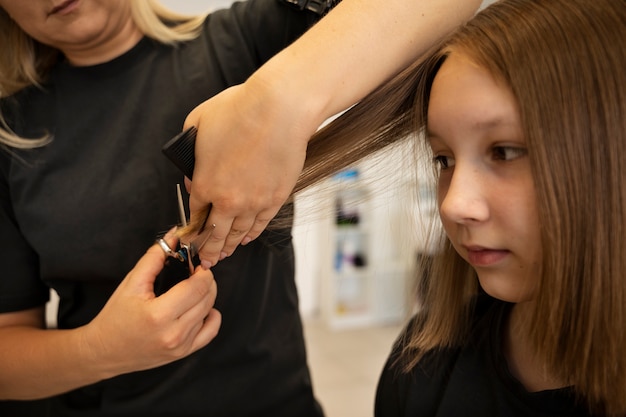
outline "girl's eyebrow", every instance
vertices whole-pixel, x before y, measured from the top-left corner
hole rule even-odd
[[[498,115],[494,115],[493,117],[487,118],[483,120],[476,121],[472,126],[480,130],[487,130],[499,127],[511,125],[515,125],[517,124],[515,120],[513,120],[509,117]]]
[[[504,128],[511,127],[515,128],[519,126],[519,121],[505,115],[496,114],[480,120],[473,121],[470,126],[471,126],[470,130],[474,130],[478,131],[483,130],[489,130],[499,128]],[[424,132],[428,140],[433,139],[440,138],[441,136],[427,124]]]

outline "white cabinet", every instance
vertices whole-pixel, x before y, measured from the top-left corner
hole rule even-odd
[[[326,204],[330,204],[330,220],[326,224],[329,230],[321,244],[320,252],[325,260],[321,268],[321,309],[323,318],[331,328],[341,329],[400,321],[406,318],[407,290],[413,265],[409,248],[401,244],[402,239],[393,230],[392,223],[404,223],[398,219],[397,213],[390,201],[379,194],[374,181],[369,186],[362,176],[361,169],[354,168],[340,173],[330,181]]]
[[[417,206],[418,195],[422,195],[422,202],[432,199],[430,186],[421,182],[429,178],[428,171],[416,169],[414,153],[409,145],[384,151],[379,155],[358,165],[359,179],[350,185],[330,178],[296,196],[296,213],[294,227],[294,243],[296,250],[296,277],[303,316],[322,318],[330,327],[337,329],[376,324],[397,323],[406,319],[412,310],[415,267],[417,255],[430,251],[424,245],[421,221],[433,218],[437,213],[427,204],[420,209]],[[337,224],[337,193],[362,187],[356,194],[362,193],[362,197],[346,201],[350,212],[351,201],[361,203],[358,224]],[[358,254],[355,265],[351,265],[352,254]]]

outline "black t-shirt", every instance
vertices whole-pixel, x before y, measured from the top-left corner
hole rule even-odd
[[[241,83],[264,62],[295,39],[319,18],[315,14],[290,8],[274,0],[252,0],[209,14],[200,37],[172,48],[144,37],[132,50],[109,62],[89,67],[73,67],[63,60],[53,69],[42,89],[31,87],[1,101],[3,114],[17,133],[28,138],[51,132],[54,142],[40,149],[0,151],[0,259],[3,271],[0,280],[0,312],[17,311],[44,305],[50,286],[60,294],[59,328],[73,328],[89,322],[100,310],[118,284],[159,235],[178,223],[175,185],[183,180],[182,174],[161,154],[161,146],[181,130],[186,115],[198,104],[231,85]],[[290,231],[266,233],[213,268],[219,290],[216,306],[224,317],[219,335],[205,348],[184,359],[156,369],[119,376],[45,401],[53,415],[229,416],[318,416],[322,414],[313,396],[307,364],[294,277],[294,262]],[[5,402],[6,410],[20,405]]]
[[[476,321],[468,339],[462,347],[454,349],[441,349],[429,352],[409,374],[400,369],[402,361],[397,361],[400,346],[397,342],[385,366],[378,385],[375,410],[375,417],[447,417],[470,416],[490,417],[494,416],[509,417],[525,417],[590,416],[584,406],[577,402],[573,391],[568,388],[529,393],[510,373],[501,349],[503,325],[510,309],[509,304],[485,296],[476,307]]]

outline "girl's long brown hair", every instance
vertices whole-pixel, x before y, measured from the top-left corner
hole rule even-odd
[[[313,137],[309,145],[304,172],[296,187],[298,191],[394,142],[419,137],[425,126],[430,86],[440,64],[447,54],[458,50],[508,85],[517,99],[537,193],[543,259],[536,309],[526,323],[527,335],[549,372],[573,387],[595,415],[626,415],[626,185],[626,47],[626,2],[622,0],[503,0],[489,7],[460,29],[428,57],[412,66],[376,91]],[[426,352],[434,348],[460,344],[465,334],[474,296],[478,290],[476,275],[444,238],[442,251],[430,269],[433,279],[420,286],[422,310],[419,328],[404,344],[409,368]]]

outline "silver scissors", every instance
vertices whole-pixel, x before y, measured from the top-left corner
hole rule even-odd
[[[168,257],[172,257],[181,262],[188,262],[190,276],[195,270],[194,259],[212,235],[216,226],[215,224],[207,225],[208,213],[203,224],[195,237],[188,242],[179,241],[180,249],[176,250],[172,249],[163,238],[158,239],[157,242]],[[184,227],[188,226],[180,184],[177,184],[177,195],[179,212],[180,224]],[[210,206],[209,211],[210,214]]]

